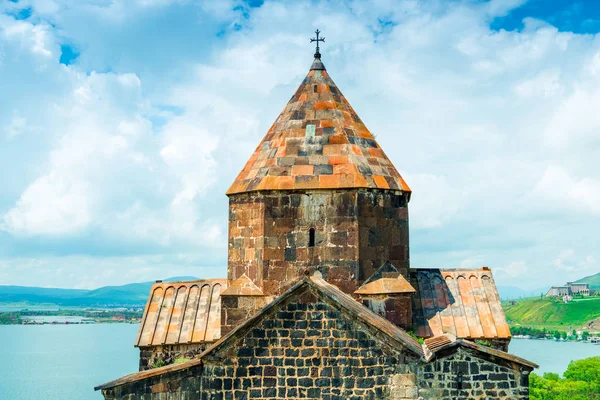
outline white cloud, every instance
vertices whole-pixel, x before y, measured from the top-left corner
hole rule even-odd
[[[24,48],[30,51],[35,55],[45,59],[52,58],[56,53],[58,48],[57,44],[53,39],[51,31],[51,27],[45,24],[37,25],[33,25],[24,21],[16,21],[5,15],[0,15],[0,32],[5,40],[14,41]]]
[[[573,258],[575,253],[573,249],[568,249],[561,251],[553,263],[557,269],[562,270],[568,271],[572,271],[575,269],[574,262]]]
[[[9,123],[5,128],[5,132],[7,137],[11,139],[22,134],[26,130],[27,126],[27,120],[15,113]]]
[[[546,22],[527,18],[521,31],[491,31],[488,23],[523,3],[519,0],[470,3],[405,1],[349,2],[346,8],[335,2],[266,3],[259,8],[233,7],[231,2],[140,1],[85,4],[61,1],[32,2],[33,16],[24,22],[0,14],[0,76],[9,76],[0,95],[0,121],[6,138],[0,147],[0,214],[4,230],[0,235],[0,256],[19,266],[24,264],[14,253],[29,251],[35,237],[43,236],[58,249],[42,249],[36,271],[54,271],[61,262],[57,252],[73,263],[73,252],[84,254],[77,261],[95,278],[86,282],[74,267],[70,269],[71,280],[87,287],[118,277],[134,280],[153,275],[164,278],[163,268],[183,273],[195,265],[226,265],[227,198],[223,194],[308,70],[313,50],[307,39],[318,26],[328,39],[321,51],[329,72],[413,189],[410,207],[412,266],[499,267],[498,283],[507,284],[517,277],[537,276],[541,284],[556,282],[548,267],[568,280],[594,268],[600,197],[599,131],[600,45],[595,36],[561,32]],[[74,65],[58,64],[63,43],[72,44],[81,54]],[[33,282],[33,274],[16,272],[6,278]],[[566,247],[574,253],[556,257]]]
[[[92,222],[91,206],[88,194],[89,187],[83,182],[71,182],[53,172],[38,179],[27,188],[17,203],[16,207],[7,212],[4,218],[5,229],[16,234],[68,234],[76,232],[86,227]]]
[[[414,194],[411,199],[410,207],[411,217],[411,227],[414,229],[425,228],[429,229],[439,227],[451,219],[456,217],[460,210],[462,202],[461,191],[456,187],[448,182],[447,177],[427,174],[420,174],[410,175],[405,176]]]
[[[589,255],[588,255],[585,260],[585,264],[590,265],[594,265],[596,263],[596,259],[593,256]]]
[[[600,115],[598,115],[597,110],[600,105],[600,81],[596,80],[585,80],[581,82],[576,82],[572,92],[562,100],[560,105],[552,115],[545,132],[545,138],[547,143],[557,151],[585,149],[586,145],[596,149],[600,149],[600,139],[599,135],[600,127]]]
[[[533,189],[533,200],[547,207],[572,212],[582,212],[586,214],[596,215],[600,215],[600,180],[592,177],[586,177],[578,178],[571,175],[561,166],[551,165],[546,168],[540,180]]]
[[[529,97],[538,96],[549,97],[557,95],[560,95],[561,90],[560,81],[560,74],[559,70],[550,70],[542,72],[533,78],[521,81],[516,84],[514,89],[517,95],[524,97]]]
[[[165,139],[165,143],[160,152],[161,157],[179,179],[182,187],[175,196],[173,204],[194,200],[198,196],[204,195],[206,191],[216,179],[216,162],[213,155],[218,146],[218,137],[191,123],[175,120],[164,127],[163,132]]]
[[[521,276],[527,275],[529,271],[526,262],[522,260],[518,261],[514,261],[504,267],[498,267],[493,270],[496,271],[506,276],[511,279]]]

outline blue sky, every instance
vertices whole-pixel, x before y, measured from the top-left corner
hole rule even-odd
[[[226,276],[227,201],[225,191],[309,69],[314,49],[308,40],[317,27],[324,32],[323,61],[336,82],[414,191],[410,207],[412,266],[416,267],[493,267],[497,284],[537,288],[599,272],[600,180],[600,37],[600,6],[594,1],[505,0],[501,1],[274,1],[98,0],[21,0],[0,2],[0,284],[32,285],[87,288],[184,275],[203,277]]]

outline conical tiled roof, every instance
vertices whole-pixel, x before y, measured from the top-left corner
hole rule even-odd
[[[322,189],[347,188],[368,188],[391,189],[410,193],[410,189],[369,131],[332,80],[320,59],[316,58],[308,74],[255,151],[228,191],[228,195],[245,192],[269,190]]]

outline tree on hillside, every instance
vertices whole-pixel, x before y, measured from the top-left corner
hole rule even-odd
[[[561,338],[564,340],[568,339],[567,338],[567,333],[563,331],[562,333],[561,331]]]
[[[556,340],[560,339],[561,335],[560,331],[556,330],[555,330],[553,334],[553,336]]]
[[[564,375],[567,379],[575,380],[584,381],[589,383],[596,382],[600,385],[600,357],[593,357],[589,358],[575,361],[571,361],[567,370]]]
[[[530,400],[600,400],[600,357],[593,357],[587,359],[572,361],[564,374],[564,378],[559,377],[556,373],[547,373],[542,377],[532,373],[530,379]]]

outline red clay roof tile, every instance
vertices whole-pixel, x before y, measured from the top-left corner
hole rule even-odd
[[[491,271],[486,268],[469,270],[411,269],[410,273],[412,286],[416,288],[417,292],[413,297],[413,326],[417,336],[426,338],[441,335],[448,333],[460,338],[473,339],[510,339],[511,335],[501,304]]]
[[[210,279],[196,281],[155,283],[152,287],[135,343],[135,347],[142,347],[169,344],[213,342],[221,337],[221,307],[220,296],[221,290],[227,286],[227,279]]]
[[[302,83],[270,129],[228,191],[228,195],[245,192],[265,190],[357,188],[389,189],[411,192],[409,188],[391,163],[374,138],[319,62],[315,63]],[[331,174],[330,169],[322,167],[311,169],[312,166],[328,164],[334,167],[333,174],[326,178],[321,177]],[[282,173],[281,167],[289,167],[288,175]],[[325,161],[316,159],[316,157],[324,157]]]

